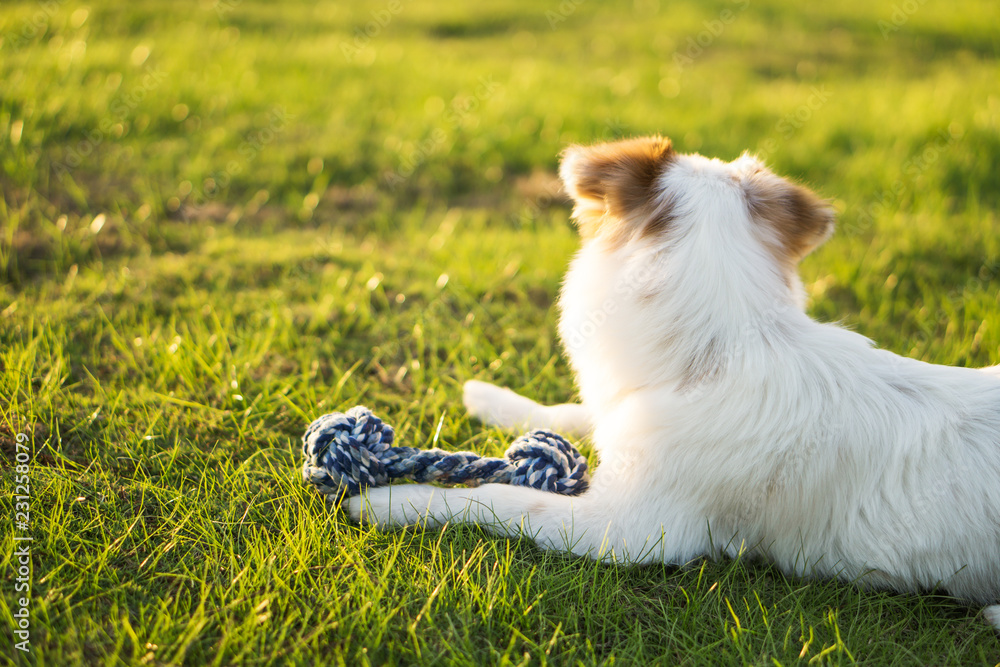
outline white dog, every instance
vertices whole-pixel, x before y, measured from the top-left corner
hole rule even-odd
[[[588,491],[576,498],[505,485],[443,489],[421,484],[379,488],[348,501],[352,517],[382,524],[475,522],[503,535],[531,537],[541,546],[618,562],[684,563],[703,555],[750,553],[769,558],[790,575],[835,577],[867,586],[910,592],[938,588],[986,607],[986,620],[1000,628],[1000,367],[968,369],[932,365],[876,349],[867,338],[833,325],[817,323],[807,316],[796,264],[833,232],[833,212],[810,191],[775,175],[751,155],[730,162],[674,152],[668,139],[652,137],[566,150],[560,169],[584,241],[562,289],[560,331],[582,398],[582,405],[545,406],[480,381],[465,385],[465,404],[473,415],[498,426],[541,427],[576,434],[590,433],[601,461]]]

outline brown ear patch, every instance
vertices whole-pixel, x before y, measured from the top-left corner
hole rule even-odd
[[[782,258],[795,265],[811,251],[826,240],[833,231],[834,215],[829,205],[809,189],[781,178],[763,168],[744,179],[744,187],[750,214],[756,223],[767,227],[777,242],[777,249]]]
[[[588,147],[571,147],[564,152],[560,171],[565,187],[575,201],[574,216],[584,237],[605,236],[612,240],[625,241],[638,227],[644,235],[655,233],[665,225],[669,217],[664,211],[658,216],[653,198],[656,179],[676,156],[669,139],[657,136],[631,139]]]

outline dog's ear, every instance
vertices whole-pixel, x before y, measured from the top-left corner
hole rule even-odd
[[[560,168],[560,175],[567,191],[575,202],[574,215],[584,237],[592,237],[601,234],[625,238],[635,231],[635,224],[644,225],[643,230],[649,231],[648,218],[655,208],[653,204],[655,181],[675,156],[669,139],[653,136],[626,140],[587,147],[574,145],[563,152]]]
[[[741,178],[751,218],[755,223],[764,227],[767,238],[773,239],[779,254],[795,265],[810,252],[825,241],[833,232],[835,219],[834,212],[830,205],[806,187],[777,176],[756,162],[755,167]]]

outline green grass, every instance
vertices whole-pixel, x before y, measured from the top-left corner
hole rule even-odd
[[[731,159],[747,148],[764,154],[776,171],[807,181],[836,204],[841,231],[801,267],[817,319],[841,321],[890,349],[932,362],[972,366],[1000,363],[1000,33],[1000,6],[989,0],[883,6],[869,2],[545,2],[435,3],[428,0],[329,2],[6,1],[0,14],[0,424],[2,516],[12,518],[17,434],[31,443],[31,656],[8,647],[17,599],[11,537],[4,537],[4,664],[782,664],[997,664],[1000,642],[973,610],[945,597],[862,592],[845,584],[788,579],[767,565],[738,560],[623,569],[539,551],[527,542],[497,539],[471,527],[380,533],[353,525],[300,483],[298,441],[307,422],[322,413],[363,402],[388,419],[407,443],[462,448],[498,455],[511,436],[469,421],[460,405],[460,384],[471,377],[496,381],[544,401],[568,400],[574,389],[554,335],[558,282],[577,241],[553,178],[564,145],[659,131],[673,137],[679,148]]]

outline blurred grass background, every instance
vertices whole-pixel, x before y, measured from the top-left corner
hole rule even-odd
[[[382,535],[352,526],[297,483],[297,441],[307,421],[323,412],[366,402],[416,445],[439,444],[499,454],[509,436],[468,421],[459,405],[460,384],[473,376],[500,382],[546,402],[568,400],[574,391],[554,335],[554,302],[562,272],[577,243],[554,172],[564,145],[658,132],[673,138],[679,150],[731,159],[748,149],[835,202],[841,229],[802,268],[816,318],[841,321],[896,351],[940,364],[1000,364],[1000,84],[1000,7],[993,1],[799,4],[783,0],[598,2],[505,0],[475,5],[412,0],[307,3],[246,0],[4,2],[0,15],[0,428],[5,510],[12,491],[15,434],[32,437],[33,645],[38,664],[485,663],[596,664],[997,663],[1000,645],[972,611],[944,598],[861,593],[845,585],[787,580],[766,566],[734,562],[623,570],[565,559],[467,528]],[[10,573],[1,596],[8,615],[15,597]]]

